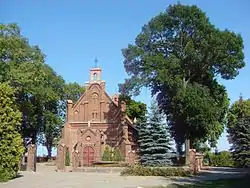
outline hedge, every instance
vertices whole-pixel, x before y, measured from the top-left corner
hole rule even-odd
[[[131,166],[124,169],[121,173],[122,176],[162,176],[166,177],[175,176],[183,177],[192,175],[192,173],[186,169],[179,167],[147,167],[136,165],[135,166]]]

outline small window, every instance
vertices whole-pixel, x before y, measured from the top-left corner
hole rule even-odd
[[[97,79],[97,73],[94,73],[93,76],[93,80],[96,81]]]

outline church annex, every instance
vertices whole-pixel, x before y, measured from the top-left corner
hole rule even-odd
[[[90,166],[96,162],[101,162],[105,146],[110,146],[110,148],[118,148],[123,156],[125,162],[132,163],[135,161],[135,154],[137,150],[137,131],[132,121],[125,113],[126,105],[123,101],[119,101],[119,96],[115,94],[112,98],[105,92],[105,81],[101,80],[101,68],[92,68],[90,71],[90,80],[86,84],[85,91],[77,102],[74,105],[71,100],[67,100],[66,122],[62,130],[62,136],[57,149],[57,163],[58,169],[62,168],[65,158],[65,151],[69,152],[71,165],[76,167],[83,166]]]

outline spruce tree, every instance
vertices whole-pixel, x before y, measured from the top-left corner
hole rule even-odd
[[[153,141],[151,145],[148,149],[150,150],[152,160],[151,163],[152,166],[161,166],[170,165],[171,163],[172,151],[171,142],[171,138],[168,127],[167,127],[165,122],[164,124],[164,117],[157,105],[156,101],[153,101],[151,104],[149,116],[149,120],[150,136],[152,137],[152,141]]]
[[[231,131],[232,141],[232,146],[231,150],[233,151],[233,158],[235,162],[235,164],[239,167],[245,167],[249,168],[250,166],[250,118],[248,117],[241,117],[237,122],[235,126]]]
[[[147,166],[151,165],[152,161],[152,156],[150,152],[151,152],[150,147],[151,147],[153,142],[152,137],[150,134],[150,131],[145,117],[140,123],[139,122],[137,126],[139,130],[139,140],[138,138],[139,148],[140,164],[146,166]]]
[[[22,153],[24,152],[23,141],[20,134],[21,117],[21,113],[17,109],[15,103],[14,92],[12,88],[8,84],[4,83],[0,83],[0,181],[6,181],[16,176],[18,171]]]

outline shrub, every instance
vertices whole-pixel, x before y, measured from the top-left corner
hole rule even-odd
[[[232,154],[230,152],[226,151],[222,151],[222,152],[217,153],[219,154],[211,153],[209,155],[209,164],[210,166],[227,167],[232,167],[234,166],[234,162],[232,156]]]
[[[16,172],[12,171],[10,171],[6,168],[4,168],[0,166],[0,182],[5,182],[11,179],[16,176]]]
[[[134,165],[136,166],[131,166],[124,169],[121,173],[122,176],[162,176],[166,177],[173,176],[181,176],[179,177],[190,176],[191,174],[191,172],[183,168],[171,167],[146,167],[140,166]]]
[[[15,178],[19,169],[19,166],[22,154],[24,152],[23,141],[19,132],[20,132],[21,118],[21,114],[18,110],[15,104],[14,91],[11,87],[4,83],[0,83],[0,181],[6,181],[10,179]]]
[[[128,163],[115,161],[108,161],[106,162],[102,161],[100,162],[95,162],[93,165],[93,166],[98,167],[128,167],[129,165]]]
[[[103,161],[111,161],[111,154],[110,147],[109,146],[105,146],[102,158]]]
[[[124,161],[124,158],[121,153],[119,149],[117,148],[115,148],[114,151],[114,155],[112,161]]]
[[[68,149],[66,152],[65,161],[65,166],[70,166],[70,157]]]
[[[102,161],[124,161],[124,159],[119,149],[120,148],[115,148],[113,149],[108,146],[105,146],[102,158]]]

